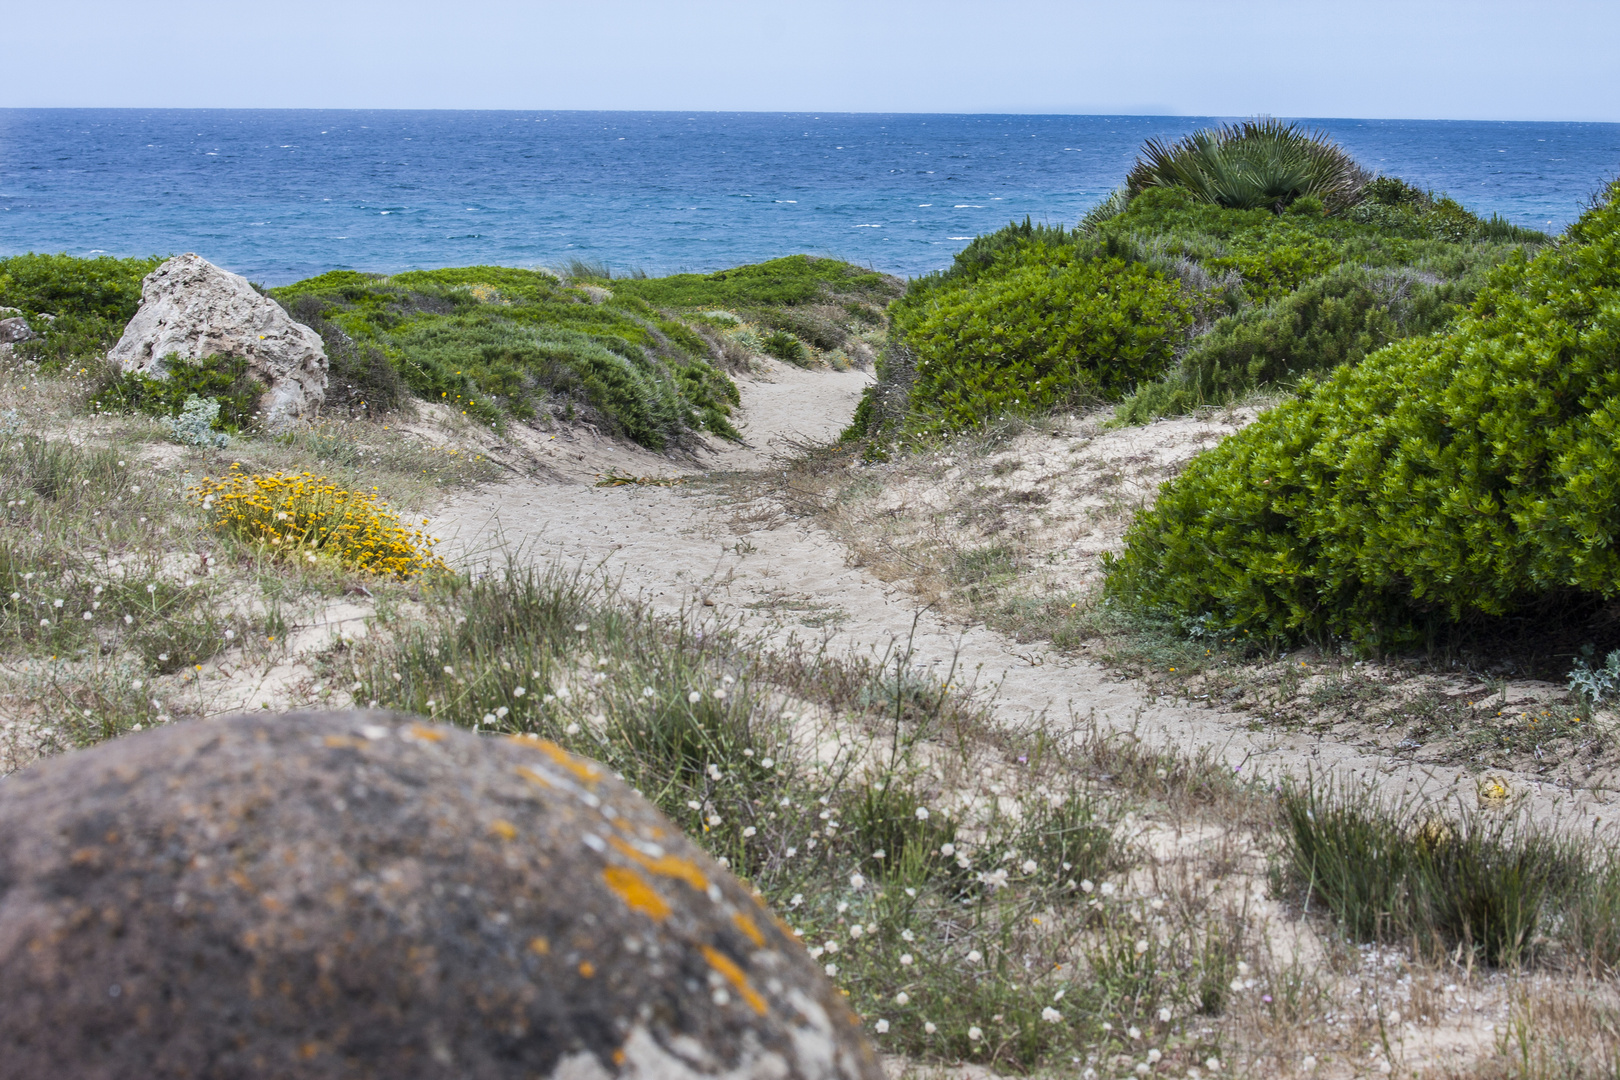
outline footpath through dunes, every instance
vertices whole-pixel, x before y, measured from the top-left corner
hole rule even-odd
[[[1044,642],[1024,643],[976,621],[951,616],[907,586],[878,577],[855,550],[795,504],[784,465],[799,448],[832,440],[846,423],[869,376],[862,372],[810,371],[764,360],[752,376],[740,376],[742,444],[711,444],[690,466],[579,431],[544,439],[534,454],[540,469],[449,497],[430,523],[451,562],[467,567],[516,557],[604,576],[665,612],[687,611],[754,632],[766,646],[809,645],[837,654],[909,659],[909,665],[971,690],[1008,732],[1132,731],[1150,743],[1188,753],[1206,749],[1245,774],[1372,780],[1385,792],[1472,807],[1479,798],[1479,770],[1389,750],[1393,742],[1294,725],[1278,727],[1212,702],[1172,698],[1160,688]],[[1108,474],[1116,502],[1151,500],[1158,485],[1194,455],[1251,418],[1250,414],[1175,419],[1072,439],[1072,432],[1026,437],[1022,453],[1074,478]],[[1612,776],[1569,768],[1550,773],[1494,767],[1537,817],[1560,820],[1585,832],[1611,829]],[[1095,515],[1073,545],[1084,563],[1068,584],[1091,584],[1101,552],[1116,548],[1130,514]],[[678,482],[597,486],[603,475]],[[1084,501],[1078,480],[1059,492]]]

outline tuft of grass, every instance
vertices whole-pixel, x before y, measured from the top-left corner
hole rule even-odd
[[[1469,813],[1454,821],[1436,817],[1411,805],[1383,803],[1373,793],[1306,783],[1285,785],[1280,797],[1285,845],[1283,875],[1307,908],[1314,903],[1323,906],[1348,936],[1361,941],[1407,941],[1435,955],[1465,951],[1494,966],[1518,966],[1531,958],[1545,932],[1572,926],[1564,914],[1572,908],[1578,912],[1597,879],[1576,848],[1520,814]],[[1584,925],[1599,948],[1613,927],[1601,927],[1604,913],[1599,906]]]

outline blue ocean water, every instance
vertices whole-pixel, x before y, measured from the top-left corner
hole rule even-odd
[[[45,251],[139,255],[192,251],[272,286],[338,267],[379,271],[480,263],[545,267],[584,257],[623,271],[711,270],[796,252],[834,255],[905,276],[942,268],[972,236],[1024,217],[1070,225],[1121,181],[1144,138],[1177,136],[1217,121],[1197,117],[563,112],[141,110],[0,110],[0,252]],[[1620,164],[1620,124],[1314,120],[1369,167],[1451,194],[1478,212],[1549,230],[1562,229]]]

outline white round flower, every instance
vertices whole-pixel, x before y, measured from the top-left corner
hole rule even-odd
[[[977,1042],[983,1038],[983,1034],[982,1029],[977,1026],[970,1026],[968,1030],[968,1038],[972,1041]]]
[[[915,962],[911,953],[905,953],[900,956],[899,961],[902,966],[910,966]]]
[[[1159,1009],[1158,1018],[1161,1023],[1169,1023],[1172,1018],[1172,1012],[1168,1007]]]
[[[1036,872],[1037,868],[1037,864],[1032,860],[1025,860],[1021,866],[1022,872],[1026,874],[1032,874]]]
[[[774,759],[768,756],[761,759],[760,763],[763,768],[770,769],[774,767]]]
[[[753,826],[746,826],[743,831],[743,836],[746,838],[750,838],[756,835],[757,829]]]
[[[1107,896],[1113,895],[1116,891],[1116,886],[1110,882],[1104,882],[1100,889],[1102,895]]]
[[[643,698],[651,698],[655,696],[655,692],[653,688],[649,686],[645,686],[641,692]]]
[[[878,1019],[874,1025],[874,1030],[879,1034],[886,1034],[889,1030],[889,1022],[885,1019]]]
[[[947,857],[954,855],[956,850],[954,843],[944,843],[939,849],[941,854]]]
[[[1220,1060],[1216,1057],[1212,1056],[1204,1062],[1206,1068],[1213,1072],[1218,1072],[1221,1067]]]
[[[1150,1049],[1147,1056],[1149,1063],[1156,1064],[1162,1059],[1162,1053],[1157,1049]]]
[[[527,692],[526,688],[522,686],[517,686],[513,690],[514,697],[520,698],[525,696]]]
[[[568,724],[564,730],[566,735],[578,735],[581,729],[579,724],[576,722]]]
[[[697,691],[690,691],[687,697],[689,704],[698,704],[702,699],[702,694]]]
[[[1141,1036],[1141,1032],[1139,1028],[1135,1026],[1131,1026],[1127,1031],[1128,1037],[1133,1040],[1138,1040]]]
[[[909,943],[915,940],[915,935],[913,931],[908,928],[902,931],[901,935],[901,939]]]
[[[930,813],[926,807],[920,806],[916,808],[915,815],[918,821],[925,821],[929,819]]]
[[[1093,882],[1089,879],[1085,879],[1080,882],[1080,887],[1083,892],[1088,894],[1092,892],[1095,887]]]
[[[1308,1071],[1314,1070],[1318,1063],[1316,1058],[1312,1055],[1307,1055],[1301,1063],[1303,1070]]]
[[[931,1021],[929,1022],[925,1022],[924,1027],[925,1034],[931,1035],[937,1033],[937,1026]]]
[[[1135,944],[1135,951],[1138,955],[1143,954],[1148,951],[1149,943],[1146,939],[1138,939]]]
[[[863,888],[866,884],[866,880],[863,875],[857,872],[850,875],[849,882],[852,888],[859,889]]]
[[[865,932],[864,928],[857,923],[849,927],[850,936],[855,939],[860,938]]]
[[[1044,1008],[1041,1013],[1041,1018],[1048,1023],[1059,1023],[1062,1019],[1062,1014],[1055,1008],[1049,1006]]]
[[[719,815],[710,814],[707,819],[707,824],[711,827],[717,827],[723,822]]]
[[[982,955],[979,950],[974,949],[968,953],[966,958],[969,963],[979,963],[982,959]]]
[[[824,969],[826,974],[830,977],[835,977],[838,973],[838,966],[833,963],[828,963]]]
[[[910,999],[908,994],[902,990],[896,995],[895,1000],[896,1004],[903,1006],[909,1004]]]

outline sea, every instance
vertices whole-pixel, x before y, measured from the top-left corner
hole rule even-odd
[[[973,236],[1022,219],[1071,225],[1122,181],[1145,139],[1179,137],[1223,118],[1128,116],[607,112],[0,109],[0,255],[34,251],[128,256],[193,252],[269,286],[336,269],[383,271],[477,264],[556,268],[576,259],[607,266],[614,274],[709,271],[794,253],[834,256],[907,278],[942,269]],[[1620,169],[1620,124],[1303,119],[1348,149],[1366,167],[1454,197],[1475,211],[1552,232],[1563,229]]]

